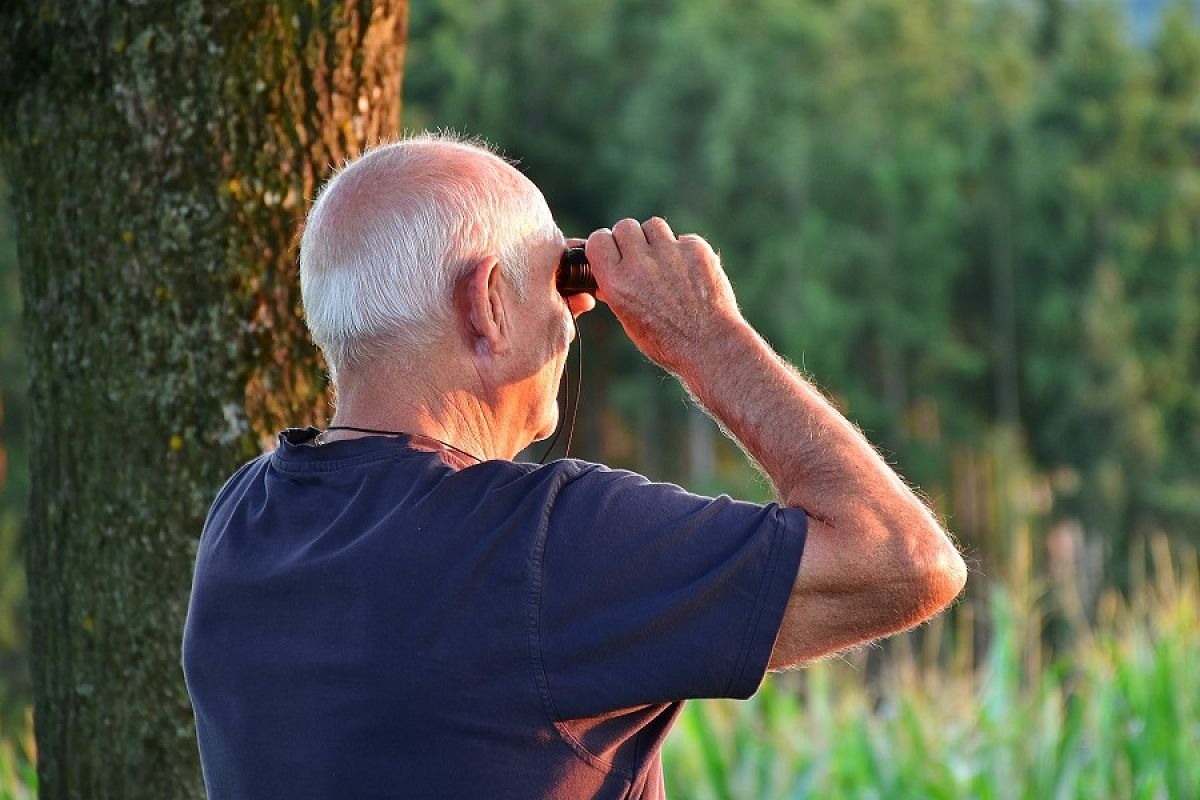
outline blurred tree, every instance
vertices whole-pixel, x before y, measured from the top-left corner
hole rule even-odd
[[[187,2],[149,5],[17,0],[0,12],[0,103],[7,121],[2,144],[18,236],[31,393],[31,496],[27,539],[40,792],[44,798],[177,798],[202,796],[192,722],[180,670],[178,652],[196,542],[207,506],[224,479],[281,424],[321,417],[325,406],[321,367],[300,323],[292,244],[296,223],[330,165],[397,131],[407,2]]]
[[[1145,259],[1138,273],[1147,293],[1140,306],[1143,325],[1141,340],[1148,345],[1147,378],[1155,405],[1161,407],[1162,452],[1157,471],[1159,479],[1139,492],[1156,528],[1200,531],[1200,393],[1195,388],[1200,385],[1200,20],[1193,4],[1180,0],[1168,9],[1152,51],[1151,89],[1162,99],[1143,117],[1143,156],[1150,182],[1146,189]]]
[[[1183,4],[1167,17],[1158,41],[1149,52],[1132,48],[1124,38],[1119,18],[1101,3],[1066,7],[1060,48],[1046,64],[1046,79],[1037,95],[1030,134],[1038,160],[1023,226],[1024,296],[1029,312],[1023,321],[1022,338],[1032,343],[1025,358],[1023,390],[1032,445],[1042,466],[1060,475],[1057,513],[1078,518],[1109,541],[1119,570],[1130,538],[1164,528],[1195,532],[1200,521],[1200,432],[1194,388],[1198,382],[1197,287],[1200,244],[1196,143],[1200,120],[1200,93],[1193,73],[1200,57],[1200,30]]]

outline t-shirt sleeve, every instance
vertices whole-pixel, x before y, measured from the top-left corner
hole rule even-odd
[[[549,511],[534,587],[535,628],[541,671],[539,678],[555,719],[564,720],[647,704],[706,697],[746,698],[755,692],[764,676],[804,548],[808,522],[804,510],[693,495],[674,485],[651,483],[638,474],[599,467],[588,469],[562,487]]]

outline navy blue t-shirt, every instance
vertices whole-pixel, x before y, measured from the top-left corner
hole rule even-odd
[[[201,538],[183,644],[183,666],[196,717],[206,787],[210,798],[663,798],[660,747],[685,698],[750,697],[763,678],[805,544],[806,518],[802,510],[698,496],[633,474],[571,459],[538,465],[495,460],[456,470],[440,454],[413,447],[408,437],[371,437],[314,446],[315,428],[284,431],[278,449],[247,464],[230,479],[213,504]]]

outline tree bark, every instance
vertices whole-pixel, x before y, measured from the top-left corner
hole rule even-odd
[[[203,796],[192,718],[178,659],[195,549],[207,507],[223,481],[281,425],[319,421],[326,408],[324,371],[300,321],[294,246],[299,220],[328,169],[375,140],[398,133],[407,1],[338,2],[183,0],[177,3],[121,4],[96,0],[11,0],[0,22],[0,107],[4,112],[3,159],[12,184],[31,382],[31,498],[26,536],[40,794],[44,798],[178,798]]]

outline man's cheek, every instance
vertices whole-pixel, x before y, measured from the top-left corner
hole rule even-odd
[[[554,355],[569,347],[573,331],[570,314],[564,313],[555,317],[551,322],[546,341],[552,345]]]
[[[562,333],[562,337],[561,341],[564,348],[569,347],[576,330],[574,319],[568,308],[561,317],[562,323],[561,329]]]

